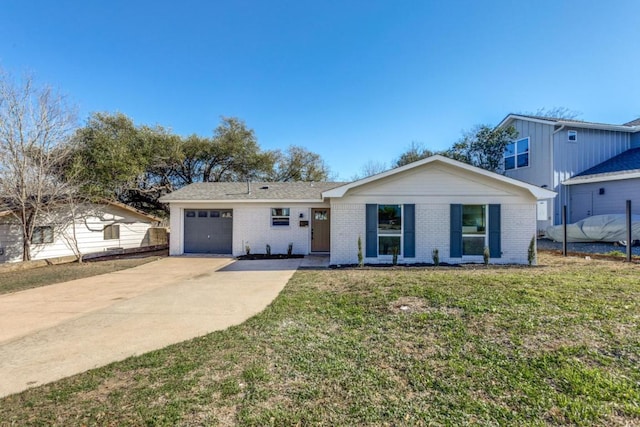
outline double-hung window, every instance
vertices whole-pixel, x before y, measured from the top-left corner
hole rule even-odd
[[[400,255],[402,246],[402,205],[378,205],[378,255],[393,255],[395,250],[396,254]]]
[[[505,147],[504,156],[504,169],[508,170],[521,168],[529,166],[529,137],[520,139],[509,144]]]
[[[487,237],[487,205],[463,205],[462,210],[462,255],[483,255],[484,249],[488,244]]]
[[[31,241],[32,244],[40,244],[53,243],[53,226],[36,226],[33,230]]]
[[[273,227],[290,226],[290,208],[271,208],[271,224]]]
[[[120,225],[118,224],[110,224],[112,225],[107,225],[104,227],[103,234],[103,239],[106,240],[112,240],[119,239],[120,237]]]

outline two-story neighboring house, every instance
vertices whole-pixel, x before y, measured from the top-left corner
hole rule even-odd
[[[625,200],[631,199],[634,213],[640,213],[640,119],[621,125],[597,123],[574,120],[516,114],[508,114],[497,127],[514,126],[518,133],[517,139],[507,146],[504,155],[504,172],[506,176],[555,191],[557,195],[555,199],[539,202],[537,229],[542,232],[550,225],[556,225],[562,222],[561,214],[563,205],[567,205],[569,222],[575,222],[588,216],[625,212]]]

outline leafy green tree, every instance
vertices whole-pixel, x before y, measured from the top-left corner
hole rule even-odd
[[[329,176],[329,168],[319,154],[310,151],[300,146],[290,146],[283,152],[278,150],[274,153],[276,160],[272,171],[267,178],[272,181],[300,181],[313,182],[326,181]]]
[[[451,158],[491,171],[495,172],[499,171],[502,165],[504,150],[509,143],[516,138],[518,134],[515,128],[512,126],[500,128],[492,128],[486,125],[478,125],[471,131],[465,133],[462,139],[455,143],[450,149],[446,150],[443,154]]]
[[[393,167],[398,167],[403,166],[408,164],[431,156],[438,153],[424,147],[421,143],[412,142],[408,149],[398,157],[393,164]]]
[[[136,126],[130,118],[122,114],[95,113],[88,120],[85,126],[77,130],[73,138],[74,154],[71,162],[67,166],[67,170],[77,177],[84,193],[92,197],[101,197],[117,200],[139,208],[155,210],[165,208],[157,202],[157,198],[174,188],[170,171],[179,158],[180,139],[160,127]]]
[[[161,127],[138,126],[128,117],[123,114],[95,113],[88,120],[85,126],[77,130],[73,139],[74,154],[64,166],[64,174],[78,176],[84,193],[94,197],[102,197],[117,200],[143,210],[159,213],[166,210],[166,206],[157,201],[162,195],[186,185],[197,182],[238,181],[262,179],[286,181],[318,181],[327,179],[328,169],[320,156],[301,147],[292,146],[284,152],[276,151],[265,151],[260,148],[254,133],[242,120],[231,117],[222,117],[211,138],[194,135],[184,138],[171,133]]]

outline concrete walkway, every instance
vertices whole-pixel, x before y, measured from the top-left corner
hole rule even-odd
[[[278,295],[300,264],[301,259],[235,262],[229,258],[197,257],[170,257],[127,270],[43,287],[0,296],[0,397],[15,393],[110,363],[239,324],[261,311]]]

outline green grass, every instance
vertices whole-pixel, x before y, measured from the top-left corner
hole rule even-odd
[[[6,272],[0,273],[0,294],[4,294],[42,286],[98,275],[130,268],[150,262],[159,259],[155,256],[153,257],[87,262],[80,264],[76,262],[72,263],[53,265],[26,270]]]
[[[241,425],[245,426],[334,425],[640,425],[640,265],[619,262],[555,258],[541,253],[542,266],[533,268],[483,267],[411,269],[375,269],[298,272],[268,310],[239,326],[136,357],[0,400],[0,425]]]

